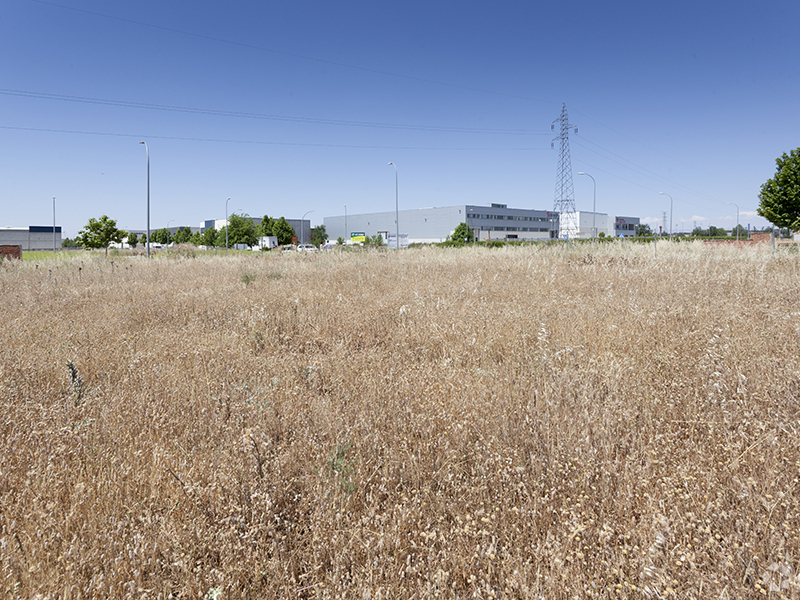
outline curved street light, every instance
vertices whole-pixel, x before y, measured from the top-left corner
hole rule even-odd
[[[399,212],[399,194],[398,179],[397,166],[393,162],[389,162],[388,165],[394,166],[396,177],[396,230],[396,249],[399,250],[400,248],[400,243]]]
[[[589,176],[592,180],[594,185],[593,186],[594,191],[593,196],[593,217],[592,234],[591,236],[593,240],[596,236],[596,228],[595,224],[596,214],[596,182],[593,176],[587,173],[583,172],[578,172],[578,175],[582,175]]]
[[[150,189],[150,172],[149,149],[148,145],[145,141],[141,141],[140,144],[144,144],[146,148],[147,158],[147,228],[146,251],[146,255],[148,259],[150,256]]]
[[[671,195],[667,193],[663,192],[659,192],[660,195],[667,195],[670,199],[670,228],[669,235],[671,241],[672,239],[672,226],[673,204],[673,199]]]

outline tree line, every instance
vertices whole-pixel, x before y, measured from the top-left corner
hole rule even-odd
[[[180,228],[173,234],[167,227],[150,232],[150,242],[167,245],[171,243],[213,247],[228,247],[243,243],[249,247],[257,245],[259,237],[276,237],[278,245],[286,245],[291,244],[296,235],[295,230],[284,217],[274,219],[265,214],[258,225],[246,214],[231,214],[228,219],[228,224],[220,229],[210,228],[192,233],[189,227]],[[133,248],[147,243],[147,235],[128,232],[117,228],[116,221],[103,214],[99,219],[91,218],[74,239],[64,238],[61,247],[106,248],[111,244],[126,241],[129,246]],[[311,229],[311,243],[318,245],[325,243],[328,237],[323,224]]]

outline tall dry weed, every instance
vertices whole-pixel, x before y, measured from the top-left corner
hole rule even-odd
[[[334,253],[311,256],[209,256],[188,254],[151,260],[82,254],[54,262],[0,264],[0,297],[6,318],[0,336],[0,586],[4,597],[293,598],[537,598],[800,597],[797,561],[800,557],[798,417],[800,413],[800,261],[796,255],[763,250],[662,243],[655,259],[652,247],[614,243],[601,246],[407,251],[399,253]]]

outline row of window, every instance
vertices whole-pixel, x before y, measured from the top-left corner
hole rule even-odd
[[[545,222],[553,220],[555,218],[523,216],[503,215],[473,214],[468,214],[467,217],[471,219],[486,219],[507,220],[528,221]]]
[[[509,231],[532,232],[546,232],[550,231],[550,228],[521,227],[485,226],[481,226],[481,231]]]

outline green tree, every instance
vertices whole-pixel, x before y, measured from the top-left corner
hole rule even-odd
[[[245,214],[240,215],[233,213],[228,220],[228,242],[230,246],[237,244],[245,244],[249,247],[254,246],[257,242],[258,235],[252,218]]]
[[[73,248],[81,246],[79,245],[77,237],[76,239],[64,238],[62,241],[62,247],[67,248]]]
[[[317,247],[323,244],[328,240],[328,236],[324,225],[319,225],[311,229],[310,235],[311,243]]]
[[[127,241],[128,245],[132,248],[136,248],[138,244],[138,235],[134,232],[129,232],[127,237]]]
[[[780,158],[776,159],[777,168],[775,176],[763,183],[759,196],[760,202],[757,213],[779,228],[787,228],[794,231],[800,230],[800,148],[791,150],[788,156],[785,152]]]
[[[166,228],[162,228],[151,232],[151,243],[156,243],[160,244],[165,245],[169,243],[169,230]]]
[[[695,227],[692,231],[692,235],[696,237],[703,237],[708,236],[708,231],[701,228],[702,227]]]
[[[274,224],[272,228],[273,234],[277,239],[279,245],[284,245],[292,243],[292,238],[296,235],[293,227],[288,223],[284,217],[280,217]]]
[[[258,232],[260,236],[273,236],[273,226],[276,221],[267,215],[264,215],[260,223]]]
[[[86,248],[105,248],[107,254],[108,246],[112,243],[121,243],[126,236],[126,232],[121,230],[116,227],[116,221],[103,214],[99,219],[90,218],[86,225],[79,233],[76,239],[80,245]]]
[[[642,236],[650,236],[654,234],[648,224],[637,224],[635,227],[635,236],[641,237]]]
[[[746,228],[739,223],[732,231],[731,236],[736,237],[738,232],[739,239],[744,239],[748,237],[748,232]]]
[[[708,230],[708,235],[711,237],[727,237],[727,232],[725,229],[713,226],[710,226]]]
[[[229,245],[230,243],[226,235],[227,227],[225,226],[216,231],[214,241],[211,245],[218,247],[225,248],[227,243]]]
[[[342,246],[345,242],[344,238],[341,236],[339,236],[336,241],[336,244],[340,246]]]
[[[468,243],[474,241],[474,238],[472,230],[465,222],[461,222],[461,223],[457,225],[451,237],[452,241]]]
[[[218,232],[215,228],[209,227],[204,230],[201,235],[201,240],[199,245],[202,245],[210,247],[214,247],[216,244],[216,240]],[[224,236],[222,245],[224,246]]]
[[[173,241],[177,244],[182,244],[190,242],[192,236],[190,228],[186,227],[181,227],[173,236]]]

